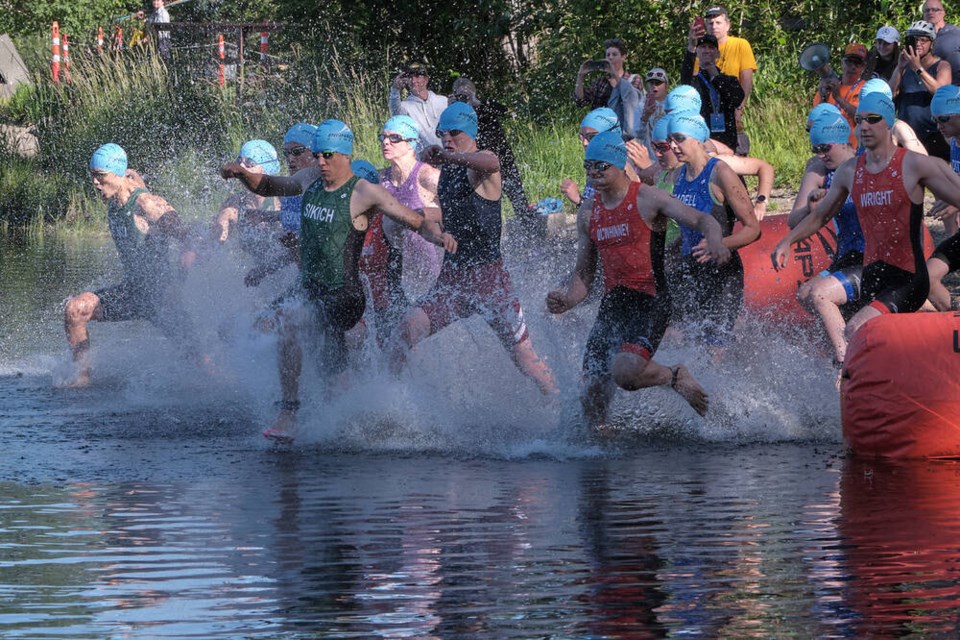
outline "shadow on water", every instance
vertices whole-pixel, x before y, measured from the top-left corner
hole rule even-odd
[[[960,515],[954,462],[885,464],[842,458],[836,397],[823,356],[806,342],[745,324],[745,339],[721,362],[670,336],[659,351],[663,362],[685,361],[714,395],[711,414],[701,420],[668,388],[618,395],[613,408],[621,434],[607,447],[583,440],[576,395],[583,344],[594,318],[596,302],[556,319],[543,310],[543,297],[570,267],[569,245],[540,260],[516,260],[515,279],[537,347],[557,372],[564,400],[547,402],[515,369],[483,322],[466,321],[423,343],[400,380],[386,374],[375,350],[359,354],[367,366],[351,388],[323,392],[315,365],[305,367],[301,438],[291,451],[271,450],[258,434],[278,393],[274,338],[239,328],[223,342],[224,322],[253,315],[271,294],[243,289],[241,266],[230,248],[209,258],[187,281],[198,326],[215,345],[221,374],[212,378],[185,364],[148,324],[122,323],[93,327],[95,385],[85,390],[59,389],[53,384],[67,360],[58,303],[69,294],[116,277],[109,247],[97,242],[75,249],[48,239],[49,247],[4,244],[0,329],[0,636],[12,638],[193,637],[199,638],[396,637],[438,638],[513,637],[956,637],[960,600],[957,566]],[[277,289],[292,276],[286,272],[267,285]]]

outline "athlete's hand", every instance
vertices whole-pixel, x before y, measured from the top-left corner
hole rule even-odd
[[[632,164],[640,170],[645,169],[652,165],[647,146],[643,144],[637,139],[632,139],[626,143],[626,146],[628,158]]]
[[[956,207],[949,205],[944,201],[938,199],[936,200],[928,213],[928,215],[935,217],[941,220],[949,219],[953,215],[957,215],[960,211]]]
[[[767,200],[763,200],[755,203],[754,206],[754,213],[758,220],[758,221],[762,221],[766,214],[767,210]]]
[[[578,184],[570,178],[564,178],[560,184],[560,189],[564,196],[568,198],[573,203],[579,206],[581,199]]]
[[[561,290],[555,290],[548,293],[546,299],[547,310],[554,314],[561,314],[572,308],[567,299],[566,292]]]
[[[220,174],[224,179],[228,179],[240,177],[242,174],[243,166],[236,162],[228,162],[221,166]]]
[[[811,190],[808,196],[808,207],[813,208],[815,204],[821,200],[826,194],[828,190],[821,188]]]
[[[446,252],[453,254],[455,254],[457,250],[457,241],[451,234],[444,232],[441,237],[443,247]]]
[[[697,261],[702,264],[710,262],[714,262],[718,265],[725,264],[729,259],[731,254],[728,248],[720,242],[711,247],[706,237],[704,238],[692,249],[692,254]]]
[[[778,243],[771,254],[772,263],[775,270],[779,271],[787,267],[787,262],[790,256],[791,251],[790,244],[789,244],[784,240]]]
[[[433,166],[439,166],[443,164],[445,151],[440,145],[430,145],[424,149],[422,156],[423,161]]]

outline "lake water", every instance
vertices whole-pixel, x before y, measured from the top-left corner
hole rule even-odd
[[[187,279],[191,309],[221,368],[214,378],[194,370],[147,324],[93,325],[94,386],[81,391],[58,387],[70,365],[62,333],[62,300],[71,293],[114,282],[119,276],[112,246],[101,238],[6,238],[0,247],[0,638],[347,638],[958,637],[960,609],[960,466],[952,462],[881,463],[845,457],[829,365],[814,341],[788,331],[745,326],[746,339],[720,362],[676,336],[667,336],[657,358],[666,363],[685,361],[713,395],[711,413],[700,419],[668,389],[618,395],[613,409],[622,436],[603,447],[582,438],[576,399],[580,358],[597,305],[549,318],[541,300],[572,266],[569,252],[516,264],[514,273],[536,345],[556,371],[565,400],[549,404],[515,370],[485,325],[470,320],[425,342],[399,380],[383,372],[376,352],[361,353],[362,376],[348,389],[322,390],[312,367],[305,367],[302,436],[291,450],[272,449],[259,435],[278,393],[273,340],[248,328],[258,308],[293,276],[282,272],[257,292],[242,288],[238,257],[229,249],[207,259]]]

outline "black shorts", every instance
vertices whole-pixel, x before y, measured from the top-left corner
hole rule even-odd
[[[863,255],[861,251],[851,250],[840,256],[837,256],[827,269],[827,271],[831,273],[840,271],[852,267],[862,267],[863,263]]]
[[[960,268],[960,233],[958,233],[940,243],[936,248],[932,256],[941,260],[947,264],[950,273]]]
[[[914,274],[881,261],[876,261],[864,267],[861,286],[860,307],[881,305],[890,313],[907,313],[917,311],[924,303],[929,292],[929,279],[925,267]]]
[[[665,295],[654,297],[647,294],[623,287],[616,287],[604,295],[593,327],[587,342],[583,363],[583,371],[588,377],[601,378],[608,377],[613,356],[622,351],[635,353],[648,360],[652,358],[661,341],[670,319],[671,306],[669,296]]]
[[[352,287],[344,287],[328,290],[321,287],[305,284],[274,302],[272,306],[282,306],[292,298],[303,300],[313,310],[315,326],[322,333],[321,358],[320,366],[325,374],[336,374],[341,372],[347,367],[347,351],[345,333],[360,321],[365,309],[365,297],[361,289]]]
[[[734,326],[743,304],[744,296],[744,273],[743,264],[738,253],[732,252],[730,260],[723,265],[701,264],[691,257],[682,258],[676,277],[670,282],[670,290],[677,319],[690,324],[701,325],[702,339],[709,345],[722,346],[731,339]]]
[[[93,292],[99,299],[101,311],[101,321],[112,322],[136,320],[145,320],[151,322],[167,337],[177,342],[182,347],[194,348],[195,336],[191,320],[183,304],[178,287],[155,284],[150,286],[126,281],[120,284],[104,288]]]

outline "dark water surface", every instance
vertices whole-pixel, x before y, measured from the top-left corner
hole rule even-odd
[[[50,239],[13,245],[7,237],[0,246],[0,638],[652,638],[958,637],[960,628],[960,466],[952,462],[878,463],[844,457],[832,386],[795,346],[784,345],[716,374],[690,350],[664,342],[665,360],[686,359],[714,392],[713,414],[701,421],[662,389],[618,399],[617,412],[624,435],[617,446],[602,447],[576,439],[575,401],[556,408],[528,388],[480,325],[425,350],[418,363],[426,370],[400,382],[374,376],[339,396],[306,403],[303,440],[290,451],[272,450],[258,437],[277,387],[268,348],[255,340],[220,353],[224,379],[207,382],[177,360],[149,328],[132,323],[95,328],[95,385],[85,390],[58,389],[54,381],[66,362],[58,303],[69,294],[113,275],[114,258],[105,243]],[[594,309],[553,326],[529,303],[530,324],[569,398],[573,399],[583,339]],[[521,285],[525,305],[542,294],[545,283]]]

